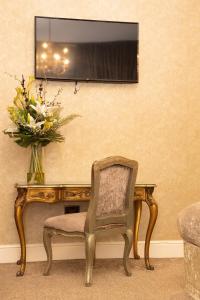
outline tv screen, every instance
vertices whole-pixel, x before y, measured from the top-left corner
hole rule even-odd
[[[80,81],[120,82],[133,83],[138,82],[138,65],[137,61],[138,51],[138,23],[88,20],[70,19],[43,17],[35,17],[35,78],[40,79]]]

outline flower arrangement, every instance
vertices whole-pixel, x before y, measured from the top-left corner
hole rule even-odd
[[[60,142],[64,141],[64,137],[57,130],[62,126],[68,123],[78,116],[80,116],[76,114],[72,114],[66,117],[62,118],[60,115],[62,109],[60,104],[57,100],[57,98],[61,92],[61,89],[59,89],[57,94],[52,101],[47,101],[45,96],[46,92],[43,82],[40,82],[36,97],[31,92],[32,88],[35,81],[34,77],[30,76],[28,80],[27,84],[25,84],[25,80],[23,76],[21,82],[19,79],[20,85],[16,89],[16,95],[14,98],[13,105],[8,107],[9,116],[13,123],[14,123],[15,127],[9,128],[4,131],[4,133],[9,134],[10,137],[15,139],[15,142],[19,145],[23,147],[27,147],[32,144],[39,143],[43,146],[45,146],[51,142]]]
[[[13,101],[13,105],[8,107],[9,116],[14,126],[4,130],[4,133],[9,135],[20,146],[25,147],[32,146],[32,154],[30,168],[28,178],[28,182],[37,183],[44,183],[44,177],[41,165],[41,148],[47,145],[51,142],[60,142],[64,141],[64,136],[59,131],[60,127],[67,124],[80,115],[72,114],[65,117],[61,117],[61,112],[62,108],[57,99],[62,90],[60,88],[52,100],[46,100],[46,93],[45,82],[41,81],[38,86],[33,76],[28,77],[27,84],[22,74],[22,79],[20,80],[15,77],[19,84],[16,89],[16,95]],[[34,85],[36,89],[36,96],[32,91]],[[37,173],[34,176],[33,173]]]

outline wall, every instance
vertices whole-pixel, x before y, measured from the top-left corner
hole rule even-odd
[[[49,96],[53,95],[59,86],[63,88],[62,101],[64,108],[63,113],[78,113],[83,116],[62,129],[66,139],[65,143],[49,145],[45,150],[45,169],[47,182],[90,182],[90,169],[93,161],[110,155],[122,155],[138,160],[139,166],[138,183],[157,183],[155,195],[159,205],[159,217],[153,236],[154,240],[179,239],[176,226],[177,214],[182,208],[198,199],[200,188],[199,182],[200,174],[199,139],[200,117],[199,85],[200,71],[200,38],[199,33],[200,5],[198,0],[171,0],[167,1],[153,0],[112,0],[106,1],[56,0],[28,0],[9,1],[1,0],[0,13],[1,17],[0,32],[0,130],[10,125],[6,109],[14,95],[15,81],[3,72],[19,75],[23,74],[28,75],[33,73],[34,50],[33,27],[34,15],[76,18],[133,21],[140,23],[140,52],[139,67],[140,83],[133,85],[122,85],[82,83],[78,95],[73,95],[74,83],[49,83]],[[0,188],[1,192],[0,209],[0,244],[13,244],[19,242],[13,219],[13,206],[16,195],[14,184],[25,181],[30,152],[15,145],[11,139],[1,133],[0,138]],[[62,205],[45,205],[33,204],[27,210],[25,218],[27,229],[27,242],[36,243],[42,241],[42,221],[48,216],[63,212]],[[147,212],[145,208],[140,239],[144,239]]]

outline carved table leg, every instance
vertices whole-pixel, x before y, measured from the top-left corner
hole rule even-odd
[[[141,200],[137,200],[133,202],[134,208],[134,219],[133,236],[133,255],[135,259],[140,259],[140,256],[138,254],[138,250],[137,246],[138,242],[138,235],[140,222],[141,218],[142,208],[142,202]]]
[[[23,219],[23,211],[25,204],[25,195],[26,191],[24,190],[20,190],[19,192],[18,190],[18,195],[16,200],[15,205],[14,213],[15,221],[19,237],[21,249],[21,256],[19,260],[17,262],[18,265],[20,265],[20,269],[16,274],[16,276],[23,276],[25,271],[26,263],[26,246],[24,230]]]
[[[149,207],[150,213],[150,218],[146,235],[145,244],[145,254],[144,252],[145,262],[146,268],[149,270],[154,270],[154,268],[151,264],[150,266],[149,257],[149,250],[151,237],[157,218],[158,212],[158,208],[157,204],[152,195],[154,188],[152,187],[148,187],[147,190],[147,198],[146,202]]]

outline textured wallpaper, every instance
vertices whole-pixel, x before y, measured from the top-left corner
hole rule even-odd
[[[90,182],[90,171],[92,161],[112,155],[121,155],[137,160],[139,165],[138,183],[156,183],[155,197],[159,206],[159,215],[153,236],[155,240],[179,239],[176,224],[177,214],[183,207],[199,200],[200,188],[200,157],[199,153],[200,139],[200,19],[200,0],[134,0],[81,0],[44,0],[14,1],[0,0],[0,132],[10,124],[6,109],[15,94],[14,89],[17,83],[3,73],[8,72],[19,76],[33,74],[34,66],[34,15],[47,16],[139,22],[140,26],[139,43],[139,84],[131,85],[121,85],[86,83],[81,83],[79,94],[73,95],[74,83],[49,82],[48,93],[52,97],[60,86],[64,89],[60,99],[64,107],[64,113],[80,113],[82,117],[75,120],[62,130],[67,140],[61,144],[51,144],[45,148],[45,164],[46,181],[50,183],[66,182]],[[13,216],[13,207],[16,194],[14,184],[25,182],[30,152],[18,146],[6,136],[0,133],[0,244],[19,243]],[[45,217],[63,213],[63,205],[30,204],[26,211],[25,218],[27,243],[37,243],[42,241],[42,225]],[[140,239],[144,239],[147,223],[148,211],[144,205]]]

